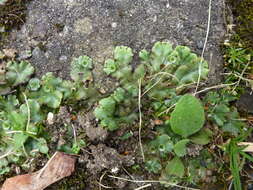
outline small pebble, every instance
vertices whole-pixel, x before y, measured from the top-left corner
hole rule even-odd
[[[111,23],[111,27],[114,28],[118,27],[117,26],[117,24],[118,23],[115,22]]]

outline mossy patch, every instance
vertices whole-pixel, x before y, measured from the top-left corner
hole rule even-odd
[[[237,24],[237,32],[240,36],[245,42],[249,46],[253,47],[253,5],[253,0],[244,0],[238,1],[234,0],[230,0],[230,2],[232,6],[233,14],[235,15]]]
[[[2,5],[0,5],[0,48],[2,45],[2,39],[9,33],[7,32],[14,28],[18,28],[25,22],[26,12],[26,8],[25,4],[30,0],[8,0],[7,2]]]

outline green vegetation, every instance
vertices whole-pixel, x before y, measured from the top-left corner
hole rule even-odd
[[[29,157],[35,157],[37,153],[47,154],[49,149],[48,148],[44,130],[44,125],[48,112],[57,112],[57,110],[63,103],[68,101],[72,102],[73,100],[77,101],[83,98],[87,98],[90,89],[84,87],[80,90],[80,85],[84,82],[86,78],[74,76],[72,81],[63,80],[54,76],[51,72],[46,74],[40,80],[37,78],[30,78],[34,73],[34,69],[30,63],[22,61],[20,63],[13,61],[11,61],[6,64],[5,71],[1,73],[0,94],[0,122],[0,141],[1,163],[0,173],[3,174],[10,171],[9,164],[14,163],[22,166],[25,160]],[[85,146],[85,142],[82,140],[73,143],[72,147],[68,148],[68,146],[60,147],[60,149],[66,152],[77,153],[80,151],[80,147]],[[86,57],[84,62],[82,57],[77,58],[80,69],[84,65],[86,69],[87,61],[91,58]],[[91,72],[88,70],[79,70],[82,71],[87,75]],[[76,72],[76,68],[74,64],[71,73]],[[80,91],[82,91],[84,95],[80,95]]]
[[[188,94],[183,96],[182,96],[178,102],[173,112],[172,111],[170,122],[173,132],[185,138],[199,131],[203,126],[205,121],[204,110],[204,109],[199,100],[193,96]]]
[[[132,122],[137,118],[137,114],[133,112],[137,107],[139,88],[143,89],[144,91],[143,95],[146,103],[150,102],[151,105],[161,113],[167,109],[171,102],[168,102],[172,97],[174,101],[180,98],[176,95],[186,89],[193,83],[197,82],[199,74],[199,69],[201,70],[200,77],[202,79],[206,78],[208,71],[208,66],[206,62],[197,57],[197,55],[191,52],[189,48],[183,46],[179,46],[173,49],[171,44],[163,42],[157,42],[150,53],[145,50],[140,51],[139,56],[142,62],[134,69],[130,64],[133,58],[133,54],[131,49],[124,46],[116,47],[114,53],[114,59],[109,59],[105,62],[104,69],[105,73],[119,80],[119,85],[115,92],[108,97],[100,100],[99,105],[94,112],[96,117],[101,121],[101,125],[108,128],[110,130],[114,130],[118,128],[122,122]],[[167,99],[167,106],[165,103]]]
[[[224,53],[225,67],[225,81],[228,83],[234,82],[236,84],[229,91],[220,91],[220,93],[209,93],[209,98],[207,95],[205,100],[210,99],[209,103],[215,107],[208,114],[209,118],[220,127],[221,127],[225,134],[223,134],[224,139],[228,139],[225,148],[226,155],[228,155],[230,162],[229,166],[233,179],[232,178],[233,188],[238,190],[246,188],[248,184],[244,182],[245,180],[241,180],[244,169],[247,164],[246,160],[252,161],[252,158],[246,153],[242,151],[244,147],[239,147],[237,143],[248,141],[251,130],[248,130],[247,123],[250,123],[247,118],[251,116],[246,113],[242,113],[246,119],[246,123],[241,121],[238,111],[233,105],[233,101],[239,98],[241,94],[245,92],[245,88],[252,89],[252,74],[253,62],[252,58],[253,54],[252,43],[252,23],[253,19],[252,10],[253,0],[235,1],[231,0],[230,2],[233,13],[234,13],[235,23],[230,23],[231,25],[236,24],[235,29],[229,39],[225,41],[223,49]],[[228,138],[227,134],[232,133],[235,138]]]
[[[252,36],[253,32],[253,24],[252,26],[253,18],[253,2],[252,0],[236,1],[231,0],[229,1],[232,6],[232,10],[234,13],[234,14],[236,21],[237,26],[236,29],[236,33],[239,35],[243,42],[247,46],[252,48],[252,44],[253,40]]]
[[[107,129],[112,132],[123,127],[129,127],[129,132],[118,138],[122,141],[127,141],[133,137],[132,131],[137,130],[137,120],[142,117],[143,140],[144,152],[146,158],[145,165],[146,170],[156,175],[158,179],[174,184],[180,184],[200,186],[204,183],[216,183],[220,182],[217,176],[229,177],[226,166],[230,166],[234,185],[238,190],[241,185],[239,174],[243,167],[243,159],[253,160],[250,156],[242,151],[243,147],[239,147],[237,143],[246,139],[246,134],[250,132],[246,123],[240,120],[240,116],[236,108],[231,105],[238,97],[230,87],[217,91],[210,91],[203,96],[189,93],[195,88],[197,82],[206,80],[208,72],[208,63],[190,51],[188,47],[180,46],[174,47],[168,42],[156,42],[150,52],[143,50],[139,52],[140,63],[135,67],[131,65],[134,55],[131,48],[123,46],[116,47],[112,58],[105,61],[103,72],[118,81],[115,90],[100,95],[92,82],[93,61],[88,56],[80,56],[72,61],[70,74],[71,80],[64,80],[55,76],[51,73],[47,73],[40,79],[34,77],[34,68],[27,62],[20,62],[10,61],[5,65],[5,69],[0,75],[0,143],[1,161],[0,174],[9,173],[12,162],[22,167],[28,157],[36,157],[40,154],[48,154],[49,150],[47,143],[51,141],[46,134],[45,125],[49,112],[56,114],[61,105],[70,105],[73,109],[79,103],[92,109],[99,126]],[[73,139],[69,138],[67,143],[56,148],[61,151],[78,154],[81,148],[87,145],[84,139]],[[238,64],[244,63],[251,58],[245,54],[246,51],[235,52],[230,49],[227,59],[228,64],[239,69]],[[151,120],[159,121],[152,130],[147,128]],[[155,135],[152,139],[146,137],[151,132]],[[228,77],[227,82],[236,82]],[[67,131],[73,129],[66,124]]]

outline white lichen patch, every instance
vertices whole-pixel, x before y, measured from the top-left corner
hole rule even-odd
[[[92,25],[92,20],[90,18],[86,17],[81,19],[80,19],[75,22],[74,25],[75,32],[88,35],[89,34],[91,33],[93,28]]]

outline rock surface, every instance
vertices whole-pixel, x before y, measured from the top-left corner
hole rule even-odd
[[[21,57],[28,57],[21,55],[25,52],[31,52],[31,57],[29,61],[36,66],[38,75],[51,71],[60,77],[68,78],[69,67],[71,60],[75,57],[86,54],[93,58],[95,62],[95,69],[99,71],[105,59],[110,56],[115,45],[125,45],[129,46],[135,50],[139,50],[145,48],[150,48],[155,41],[166,40],[170,41],[176,45],[187,45],[200,55],[203,47],[206,33],[208,14],[208,7],[209,1],[205,0],[46,0],[42,1],[38,0],[33,0],[28,5],[28,12],[26,22],[19,30],[13,30],[7,43],[6,48],[16,48]],[[210,83],[218,82],[220,69],[222,68],[222,58],[219,53],[219,44],[225,32],[222,13],[223,7],[223,2],[219,0],[212,0],[211,26],[209,38],[205,55],[206,59],[211,62]]]

